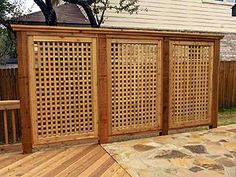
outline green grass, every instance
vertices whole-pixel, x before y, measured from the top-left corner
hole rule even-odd
[[[231,107],[233,108],[223,108],[219,109],[219,119],[218,124],[219,126],[232,124],[236,124],[236,107]]]
[[[233,107],[229,108],[221,108],[219,109],[219,113],[236,113],[236,107]]]

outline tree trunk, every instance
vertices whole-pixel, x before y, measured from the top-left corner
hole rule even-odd
[[[85,11],[89,19],[91,27],[99,27],[99,25],[95,17],[91,8],[91,5],[96,1],[94,0],[65,0],[63,1],[67,2],[80,5]]]
[[[89,19],[91,27],[99,27],[97,20],[95,18],[90,6],[84,5],[86,6],[82,6],[86,13]]]
[[[39,7],[44,15],[45,19],[47,25],[56,26],[57,24],[57,17],[55,12],[52,6],[51,0],[46,0],[46,4],[45,5],[44,1],[40,0],[34,0],[34,1]]]

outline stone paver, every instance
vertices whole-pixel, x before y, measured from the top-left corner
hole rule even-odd
[[[124,168],[129,172],[131,176],[138,177],[212,177],[236,177],[236,124],[226,126],[215,129],[193,132],[163,136],[139,139],[108,144],[104,144],[103,146],[117,161]]]

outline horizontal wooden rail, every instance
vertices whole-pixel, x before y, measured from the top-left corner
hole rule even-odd
[[[9,125],[11,125],[11,131],[12,138],[11,136],[12,142],[14,145],[17,141],[16,121],[16,109],[17,111],[20,107],[20,101],[18,100],[7,100],[5,101],[0,101],[0,111],[3,111],[3,120],[4,134],[4,138],[5,142],[4,143],[5,145],[9,144]]]
[[[3,100],[5,101],[0,101],[0,110],[8,110],[19,109],[20,107],[20,101],[18,100]]]

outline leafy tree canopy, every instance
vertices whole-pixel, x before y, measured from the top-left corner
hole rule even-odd
[[[0,64],[3,64],[10,56],[12,57],[16,57],[15,42],[15,37],[9,22],[8,20],[12,19],[16,19],[18,17],[24,15],[23,4],[21,0],[16,0],[12,1],[8,0],[0,0]]]

